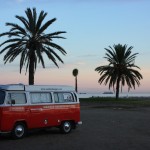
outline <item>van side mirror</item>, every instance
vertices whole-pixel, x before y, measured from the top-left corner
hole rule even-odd
[[[15,100],[11,100],[11,105],[14,105],[15,104]]]

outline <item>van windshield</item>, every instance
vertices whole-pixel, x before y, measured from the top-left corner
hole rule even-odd
[[[0,105],[4,103],[5,96],[5,92],[4,91],[0,91]]]

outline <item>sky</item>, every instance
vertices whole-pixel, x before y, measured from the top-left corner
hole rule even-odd
[[[63,47],[66,51],[68,55],[64,56],[60,52],[56,53],[64,60],[64,64],[60,63],[58,68],[44,56],[46,64],[46,68],[42,68],[41,64],[38,64],[35,76],[35,84],[56,85],[70,85],[74,86],[74,78],[71,71],[76,68],[79,70],[78,79],[78,88],[79,92],[101,92],[108,91],[108,85],[101,84],[97,83],[100,76],[95,70],[96,67],[109,64],[104,58],[106,51],[104,48],[108,48],[108,46],[112,46],[119,43],[123,45],[133,46],[132,53],[139,53],[136,58],[135,64],[141,68],[141,70],[137,70],[143,75],[143,79],[140,81],[141,85],[135,89],[131,90],[131,92],[150,92],[150,41],[150,0],[0,0],[0,33],[9,31],[9,28],[5,26],[5,22],[20,23],[15,17],[15,15],[25,16],[25,10],[28,8],[36,8],[38,15],[42,9],[48,14],[44,21],[54,18],[58,18],[45,32],[50,33],[57,31],[64,31],[68,32],[62,35],[67,39],[56,39],[54,42]],[[21,74],[19,72],[19,57],[13,62],[4,65],[3,59],[4,53],[0,57],[0,84],[19,83],[28,84],[28,73],[25,75],[25,66]],[[7,39],[1,36],[0,43]],[[127,87],[123,87],[123,92],[127,92]]]

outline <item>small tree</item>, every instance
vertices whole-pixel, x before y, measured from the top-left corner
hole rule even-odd
[[[78,75],[78,69],[73,69],[73,72],[72,73],[75,78],[75,91],[78,92],[77,77]]]

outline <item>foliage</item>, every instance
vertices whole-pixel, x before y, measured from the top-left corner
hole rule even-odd
[[[112,46],[114,47],[109,46],[109,50],[108,48],[105,48],[106,52],[106,56],[104,57],[108,62],[110,64],[106,65],[97,67],[95,70],[96,71],[100,74],[100,77],[98,81],[101,85],[104,81],[105,86],[107,84],[109,84],[109,90],[112,86],[115,91],[116,89],[116,99],[118,99],[120,90],[120,86],[122,90],[122,88],[126,83],[128,87],[128,90],[130,90],[130,88],[135,88],[136,83],[139,87],[140,83],[141,78],[142,80],[142,75],[136,70],[132,68],[136,68],[140,69],[139,67],[134,64],[137,53],[132,54],[131,50],[132,50],[133,47],[132,46],[128,48],[127,49],[127,45],[123,45],[119,44],[117,45]]]
[[[78,88],[77,81],[78,71],[79,73],[78,69],[73,69],[73,72],[72,73],[75,78],[75,91],[78,92]]]
[[[93,105],[91,104],[102,105],[100,106],[104,105],[109,106],[120,105],[135,106],[141,106],[150,107],[150,97],[136,97],[124,98],[120,98],[116,100],[115,98],[109,97],[92,97],[90,98],[80,98],[80,102],[82,106],[82,104],[86,104]]]
[[[73,69],[73,72],[72,73],[75,78],[78,74],[78,69]]]

